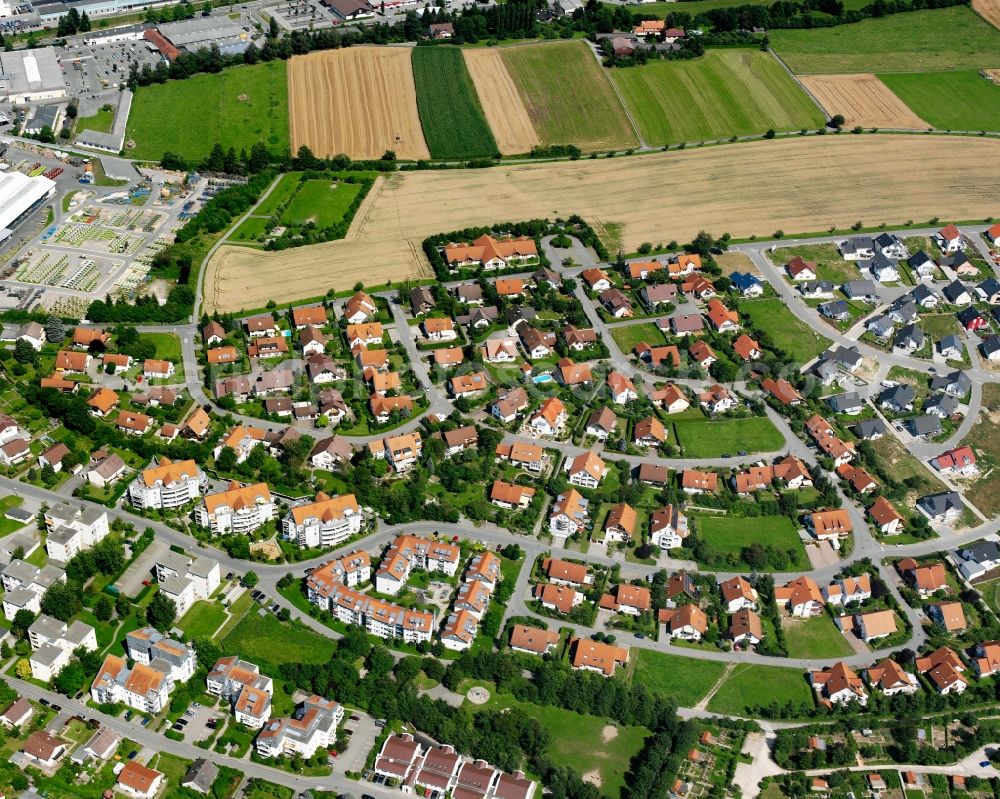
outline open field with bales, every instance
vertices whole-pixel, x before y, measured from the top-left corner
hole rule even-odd
[[[584,42],[574,40],[510,46],[500,49],[505,66],[513,79],[528,111],[529,116],[543,144],[575,144],[585,150],[617,149],[637,146],[638,142],[619,100],[605,72]]]
[[[540,140],[514,83],[505,65],[500,50],[496,48],[467,48],[462,52],[483,110],[501,154],[519,154],[529,152]]]
[[[771,30],[769,34],[771,46],[796,74],[908,72],[943,69],[964,69],[1000,66],[1000,32],[964,5],[947,8],[891,15],[828,28]]]
[[[683,142],[688,143],[763,133],[770,129],[781,131],[814,128],[823,123],[823,117],[818,108],[770,54],[748,49],[719,49],[709,51],[701,58],[685,61],[653,60],[643,66],[610,70],[610,75],[619,88],[647,144],[655,146]]]
[[[412,64],[418,110],[426,142],[432,157],[440,159],[466,159],[493,156],[498,149],[483,113],[473,84],[460,49],[456,47],[418,47],[412,49]]]
[[[288,62],[288,79],[291,147],[294,153],[301,145],[308,145],[318,156],[325,157],[343,153],[356,158],[379,158],[388,150],[394,151],[399,159],[419,159],[429,157],[418,113],[411,62],[411,54],[408,48],[351,47],[297,56]]]
[[[778,228],[790,233],[850,227],[856,220],[889,224],[938,216],[961,220],[980,219],[997,214],[994,187],[1000,179],[1000,142],[974,137],[901,135],[808,137],[608,159],[507,166],[488,170],[456,170],[398,173],[379,179],[361,206],[344,240],[275,253],[222,246],[206,268],[204,309],[227,311],[261,307],[273,296],[284,301],[321,295],[331,288],[348,289],[358,280],[358,263],[366,264],[366,284],[431,275],[420,245],[431,234],[507,220],[580,214],[606,239],[619,232],[626,251],[635,250],[641,242],[669,238],[689,242],[701,229],[741,237],[769,235]],[[880,187],[880,192],[858,192],[855,175],[859,169]],[[642,187],[662,183],[685,187],[684,192],[650,192]],[[949,175],[948,192],[939,191],[940,174]],[[489,204],[468,202],[475,196],[490,196]],[[718,191],[719,175],[724,176],[725,191]]]
[[[930,124],[941,129],[950,130],[995,131],[1000,130],[1000,84],[982,76],[978,70],[962,70],[951,72],[901,73],[882,75],[883,80],[905,103]]]
[[[926,129],[929,125],[916,114],[876,76],[871,74],[849,75],[817,75],[801,77],[802,82],[820,103],[830,117],[840,114],[845,118],[845,128],[852,128],[856,126],[897,129]]]
[[[129,158],[159,160],[168,150],[194,162],[205,159],[216,143],[248,151],[260,140],[271,152],[280,153],[289,146],[287,81],[285,62],[273,61],[251,66],[234,67],[215,74],[205,74],[140,88],[136,91],[127,127],[126,154]],[[135,143],[134,149],[127,146],[130,141]]]

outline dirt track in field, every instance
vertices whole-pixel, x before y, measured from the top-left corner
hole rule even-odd
[[[521,154],[529,152],[540,140],[522,100],[497,48],[464,49],[463,54],[484,112],[500,151],[504,154]]]
[[[427,159],[429,155],[418,114],[409,48],[377,47],[350,47],[293,57],[288,64],[288,80],[291,148],[294,153],[302,145],[308,145],[316,155],[323,157],[344,153],[355,158],[379,158],[388,150],[393,150],[400,159]]]
[[[881,128],[924,129],[931,127],[919,117],[874,74],[840,74],[801,76],[800,80],[819,102],[830,116],[841,114],[845,119],[845,127],[852,128],[856,126]]]
[[[324,294],[329,289],[349,289],[358,279],[370,285],[430,274],[420,245],[427,235],[495,222],[580,213],[607,239],[619,232],[626,252],[645,241],[690,240],[702,229],[721,235],[770,237],[777,229],[789,234],[848,227],[858,220],[870,225],[933,218],[968,220],[996,216],[999,210],[994,188],[1000,181],[1000,142],[988,139],[921,135],[863,136],[842,135],[764,141],[621,158],[504,166],[490,169],[397,173],[380,180],[363,203],[345,240],[270,254],[244,247],[221,247],[206,270],[205,309],[229,311],[261,307],[272,297],[281,302]],[[859,189],[858,174],[875,190]]]
[[[1000,28],[1000,0],[972,0],[972,7],[978,13],[987,21],[995,27]]]

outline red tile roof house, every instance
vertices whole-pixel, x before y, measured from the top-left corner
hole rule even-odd
[[[795,281],[815,280],[817,276],[817,266],[815,262],[806,261],[800,256],[795,256],[785,266],[786,271],[791,279]]]

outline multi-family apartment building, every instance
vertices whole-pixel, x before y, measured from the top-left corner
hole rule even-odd
[[[149,666],[168,675],[172,682],[185,682],[193,676],[197,664],[194,651],[183,644],[166,637],[153,627],[145,627],[129,632],[126,636],[125,645],[129,658],[139,664]]]
[[[303,758],[310,758],[320,749],[326,749],[335,741],[337,728],[343,719],[344,709],[339,703],[312,695],[301,703],[290,718],[271,719],[257,737],[255,744],[257,753],[264,757],[269,757],[298,755]]]
[[[107,536],[110,530],[107,513],[92,506],[72,505],[68,503],[59,503],[48,510],[44,516],[47,531],[46,548],[49,558],[65,563],[77,553],[92,546]]]
[[[282,521],[283,537],[303,548],[328,547],[337,546],[362,530],[364,518],[354,494],[331,496],[319,491],[314,502],[291,508]]]
[[[43,613],[33,622],[28,631],[29,639],[33,652],[29,658],[33,678],[49,683],[69,662],[75,649],[82,647],[87,651],[94,651],[98,648],[95,630],[92,626],[77,620],[68,625]]]
[[[267,484],[262,482],[243,486],[233,480],[226,490],[207,494],[203,498],[201,505],[195,510],[195,518],[201,526],[210,529],[214,535],[225,535],[229,534],[248,535],[272,519],[275,514],[275,504]]]
[[[156,557],[154,569],[159,585],[159,591],[175,602],[178,617],[182,616],[196,600],[209,598],[219,586],[221,581],[221,571],[218,561],[204,556],[194,557],[168,550]]]
[[[307,579],[307,594],[312,603],[329,612],[344,623],[364,627],[369,633],[385,639],[399,639],[409,643],[417,643],[431,640],[435,620],[431,613],[411,610],[397,605],[370,597],[335,580],[331,581],[329,572],[319,576],[314,572]]]
[[[220,697],[230,703],[237,721],[253,729],[259,729],[265,725],[270,717],[273,691],[273,682],[270,677],[260,674],[258,666],[234,656],[219,658],[207,675],[206,682],[206,691],[211,695]]]
[[[440,572],[453,577],[457,572],[462,551],[458,546],[441,540],[424,538],[410,535],[397,536],[390,546],[376,574],[376,590],[384,594],[395,595],[401,590],[413,569],[423,569],[429,572]]]
[[[4,613],[7,620],[13,620],[18,610],[26,609],[35,614],[41,612],[40,603],[42,596],[49,587],[56,582],[66,582],[66,574],[62,569],[50,564],[43,567],[38,567],[24,560],[17,559],[10,562],[0,573],[0,579],[5,593],[2,600]]]
[[[124,704],[134,709],[153,714],[158,714],[166,708],[174,684],[169,674],[158,670],[152,666],[136,662],[133,667],[129,668],[125,659],[114,655],[107,655],[91,687],[91,696],[94,702],[100,704]]]
[[[207,483],[207,477],[193,460],[173,462],[166,458],[162,458],[158,465],[142,470],[129,487],[129,499],[137,509],[170,509],[179,508],[200,498]]]
[[[375,458],[387,460],[396,472],[401,472],[405,471],[417,463],[422,453],[422,440],[418,431],[373,441],[369,445],[369,450]]]

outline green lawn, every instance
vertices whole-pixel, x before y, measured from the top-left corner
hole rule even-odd
[[[504,47],[501,51],[504,63],[522,98],[529,115],[543,144],[575,144],[585,150],[597,150],[634,147],[639,143],[608,77],[586,44],[573,40]]]
[[[281,217],[281,224],[303,225],[312,220],[318,228],[325,228],[342,221],[355,198],[364,186],[359,183],[349,183],[327,179],[314,179],[305,182]]]
[[[102,106],[93,116],[78,117],[76,128],[78,132],[85,130],[89,130],[106,133],[112,131],[115,113],[114,109],[105,110]]]
[[[314,663],[324,663],[329,660],[335,645],[333,641],[306,628],[280,622],[274,615],[266,612],[262,615],[255,606],[220,642],[227,653],[237,654],[246,659],[258,663],[263,671],[265,662],[273,669],[285,662]]]
[[[189,761],[167,753],[159,753],[156,759],[156,762],[151,764],[151,767],[164,773],[171,784],[179,786],[189,766],[191,761]]]
[[[247,791],[245,795],[246,799],[291,799],[294,795],[294,791],[290,788],[272,783],[259,780],[254,780],[253,785],[251,790]]]
[[[830,658],[850,655],[853,651],[850,645],[830,618],[825,613],[808,619],[785,619],[783,626],[789,657],[806,658]]]
[[[808,570],[810,565],[797,531],[791,520],[783,516],[741,517],[697,514],[696,518],[699,535],[710,548],[718,552],[739,554],[743,548],[755,543],[765,547],[774,547],[794,554],[794,560],[786,570]]]
[[[0,537],[5,536],[23,528],[24,524],[6,518],[2,515],[12,507],[20,506],[23,498],[11,495],[0,498]]]
[[[227,241],[235,243],[258,243],[258,238],[266,232],[267,218],[254,216],[246,219],[231,233]]]
[[[302,178],[303,172],[289,172],[282,175],[270,193],[254,211],[255,215],[269,217],[275,213],[282,204],[294,194]]]
[[[931,125],[948,130],[1000,130],[1000,86],[981,75],[978,70],[961,70],[963,71],[884,74],[879,76],[893,92],[920,117]],[[995,62],[1000,65],[1000,55]]]
[[[629,354],[637,344],[644,342],[652,346],[662,346],[665,342],[665,338],[654,322],[643,322],[641,323],[610,327],[611,336],[625,354]]]
[[[427,146],[432,157],[442,159],[466,159],[493,156],[499,151],[480,104],[478,96],[460,48],[439,46],[435,47],[417,47],[412,50],[412,66],[418,110]]]
[[[795,363],[805,363],[813,359],[829,347],[832,342],[815,331],[809,326],[797,318],[785,305],[781,299],[772,297],[750,301],[741,304],[740,309],[741,313],[749,318],[753,327],[767,334],[774,345],[779,348]]]
[[[712,421],[706,417],[677,419],[673,422],[677,439],[681,445],[684,457],[705,458],[720,457],[726,454],[734,455],[741,451],[749,453],[766,452],[775,452],[783,446],[784,438],[767,417],[753,417],[742,419],[723,419]]]
[[[862,277],[861,273],[856,264],[843,260],[835,244],[817,244],[788,247],[782,247],[769,256],[776,265],[782,266],[797,256],[817,264],[817,275],[820,280],[827,280],[837,284]]]
[[[195,640],[199,638],[209,638],[217,631],[226,619],[225,610],[218,604],[212,601],[200,600],[193,605],[179,622],[177,626],[184,631],[189,640]]]
[[[813,705],[810,689],[803,670],[777,667],[742,664],[735,669],[708,703],[709,711],[733,715],[753,715],[753,707],[775,704],[782,706],[788,702],[811,709]]]
[[[126,152],[129,158],[159,160],[165,151],[173,152],[193,161],[199,161],[207,156],[215,144],[249,150],[256,142],[263,142],[272,153],[279,154],[289,148],[287,84],[285,61],[277,60],[255,65],[228,68],[217,74],[206,74],[141,88],[136,91],[127,129],[127,138],[135,142],[135,148]]]
[[[651,650],[635,648],[630,652],[635,664],[631,668],[631,678],[633,682],[640,682],[653,692],[674,700],[682,707],[692,707],[704,698],[721,677],[725,669],[724,663],[666,654]]]
[[[670,14],[685,13],[693,15],[718,9],[746,6],[770,6],[775,0],[682,0],[678,2],[656,2],[640,6],[633,9],[637,13],[647,16],[664,18]],[[845,0],[844,4],[845,10],[859,9],[869,4],[871,0]],[[615,7],[603,4],[610,8]]]
[[[144,340],[153,342],[156,348],[155,358],[174,362],[176,366],[180,366],[182,360],[180,339],[176,334],[170,333],[142,333],[140,337]]]
[[[625,776],[629,769],[631,759],[642,747],[643,741],[652,733],[644,727],[622,727],[615,725],[618,734],[608,742],[603,741],[602,731],[610,722],[606,719],[576,713],[552,706],[532,705],[523,707],[549,731],[552,741],[546,752],[547,757],[557,766],[567,766],[575,770],[582,776],[592,771],[597,771],[601,777],[602,793],[613,798],[618,797],[625,784]]]
[[[882,73],[953,69],[972,69],[1000,66],[1000,32],[966,6],[955,6],[950,8],[895,14],[840,26],[809,29],[774,29],[768,31],[771,46],[793,71],[800,74],[847,73]]]
[[[741,48],[709,50],[702,58],[683,61],[652,60],[641,67],[610,69],[611,77],[618,86],[647,144],[655,146],[684,142],[694,142],[765,133],[769,129],[783,131],[817,127],[824,122],[824,115],[770,53]]]

